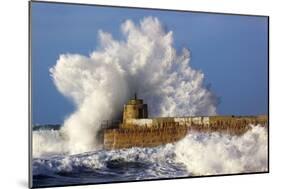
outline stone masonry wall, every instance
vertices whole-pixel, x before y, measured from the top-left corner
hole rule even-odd
[[[242,134],[251,129],[250,124],[260,124],[263,126],[267,126],[268,121],[266,116],[240,116],[236,117],[230,116],[213,116],[209,117],[196,117],[174,118],[164,118],[142,119],[133,119],[127,122],[128,126],[120,125],[120,128],[110,129],[106,129],[104,132],[104,149],[114,149],[134,147],[134,146],[141,147],[150,147],[157,146],[163,144],[175,142],[181,139],[188,133],[193,131],[202,132],[219,132],[238,135]]]

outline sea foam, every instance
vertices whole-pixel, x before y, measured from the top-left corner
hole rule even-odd
[[[35,159],[33,163],[35,173],[50,172],[70,172],[80,170],[86,168],[91,170],[106,168],[107,162],[115,160],[126,162],[132,162],[149,163],[154,166],[152,171],[156,174],[156,169],[170,169],[172,164],[182,165],[186,171],[185,175],[202,175],[225,174],[251,172],[262,172],[268,170],[268,136],[266,127],[258,126],[250,126],[253,128],[240,136],[231,135],[214,132],[215,133],[200,133],[196,132],[187,134],[186,137],[176,143],[168,144],[152,148],[141,148],[137,147],[133,148],[116,150],[101,150],[74,155],[72,155],[68,152],[64,141],[61,135],[56,131],[35,131],[33,137],[38,138],[33,142],[41,142],[33,147],[35,147],[33,155]],[[55,144],[44,144],[45,138],[55,138]]]

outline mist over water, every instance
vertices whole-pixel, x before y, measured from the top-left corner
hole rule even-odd
[[[111,34],[100,30],[98,35],[99,43],[96,49],[88,57],[80,54],[61,54],[55,66],[49,69],[55,85],[60,93],[68,98],[76,105],[76,109],[65,121],[63,125],[62,132],[68,138],[71,154],[89,151],[95,149],[99,149],[99,145],[96,140],[95,134],[98,130],[102,120],[110,120],[118,117],[122,111],[123,106],[136,91],[139,97],[145,100],[148,105],[150,116],[169,116],[216,115],[216,110],[217,98],[213,93],[204,86],[204,75],[201,71],[191,68],[190,63],[190,51],[184,48],[178,53],[173,46],[173,31],[166,31],[158,19],[151,17],[146,17],[137,24],[127,19],[121,26],[121,31],[124,37],[124,40],[113,39]]]
[[[69,146],[68,139],[64,137],[61,130],[55,130],[51,129],[49,130],[41,130],[33,131],[32,133],[33,137],[32,142],[33,148],[32,146],[33,157],[42,157],[47,156],[69,154]]]

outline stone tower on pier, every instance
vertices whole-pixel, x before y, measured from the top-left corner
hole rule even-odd
[[[135,92],[134,99],[129,100],[128,104],[124,105],[123,116],[123,126],[127,125],[126,122],[131,119],[141,119],[148,118],[148,113],[147,104],[143,104],[143,100],[137,98],[137,94]]]

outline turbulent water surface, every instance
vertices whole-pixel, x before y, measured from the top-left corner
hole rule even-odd
[[[50,129],[33,131],[33,183],[35,187],[44,186],[107,182],[165,178],[186,177],[190,176],[238,173],[267,171],[268,167],[267,160],[267,133],[266,128],[259,126],[252,126],[252,129],[241,136],[231,136],[226,134],[214,133],[190,133],[185,138],[178,142],[173,144],[168,144],[153,148],[135,148],[116,150],[107,150],[97,149],[92,151],[79,154],[71,154],[71,150],[67,149],[66,140],[60,133],[60,130],[56,130]]]

